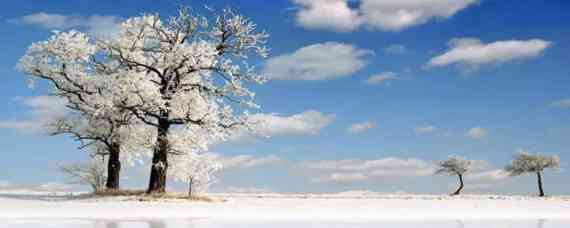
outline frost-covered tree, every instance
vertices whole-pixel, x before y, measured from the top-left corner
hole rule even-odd
[[[212,184],[216,181],[215,174],[218,171],[222,168],[221,163],[217,161],[217,159],[209,154],[186,153],[185,155],[170,156],[172,167],[170,174],[176,181],[179,181],[187,184],[188,188],[188,196],[192,197],[198,194],[202,194],[206,192],[211,184]]]
[[[57,33],[47,41],[34,43],[20,62],[19,68],[25,73],[51,82],[54,87],[53,94],[66,98],[69,107],[90,119],[107,119],[113,121],[120,120],[125,113],[135,116],[135,120],[155,129],[153,151],[148,193],[160,193],[165,191],[169,154],[178,154],[177,148],[185,148],[172,142],[193,142],[195,146],[205,146],[208,141],[194,141],[196,135],[205,135],[217,141],[225,139],[230,132],[237,127],[247,125],[247,110],[257,106],[253,101],[254,93],[244,87],[245,83],[263,83],[263,79],[251,64],[257,57],[266,58],[265,44],[268,34],[257,31],[255,23],[229,9],[211,18],[192,14],[184,7],[177,16],[164,19],[157,14],[146,14],[128,19],[120,25],[118,34],[105,40],[92,40],[85,34],[75,31]],[[187,131],[181,134],[171,135],[172,130]],[[190,138],[185,141],[181,137]]]
[[[452,195],[460,195],[464,187],[464,183],[463,178],[466,173],[469,172],[472,162],[471,160],[467,160],[466,158],[457,156],[451,156],[446,160],[437,162],[438,169],[436,170],[436,174],[457,175],[459,180],[459,188]]]
[[[54,122],[49,129],[52,135],[67,134],[80,143],[79,149],[87,150],[92,157],[98,156],[106,158],[107,162],[106,189],[111,190],[119,189],[120,185],[120,173],[123,160],[132,165],[137,160],[141,161],[141,155],[150,145],[148,142],[151,138],[150,132],[142,126],[132,123],[130,115],[123,115],[124,120],[115,119],[111,119],[105,116],[94,116],[93,115],[69,115]]]
[[[544,155],[538,154],[532,154],[526,151],[520,151],[513,159],[510,164],[506,166],[505,170],[510,173],[511,176],[517,176],[529,173],[536,173],[538,181],[539,196],[544,197],[545,195],[543,185],[542,175],[545,169],[554,168],[558,168],[560,165],[560,161],[559,157],[555,155],[551,156]]]
[[[130,113],[116,108],[112,105],[112,98],[115,94],[113,73],[109,65],[102,64],[96,58],[96,46],[85,34],[75,31],[69,32],[57,32],[47,40],[34,43],[28,48],[26,55],[22,57],[18,66],[19,70],[29,75],[32,83],[36,79],[41,79],[50,83],[53,87],[50,93],[66,100],[68,108],[72,110],[74,114],[59,120],[52,124],[50,130],[53,135],[67,134],[76,140],[81,142],[81,148],[88,147],[97,147],[97,151],[108,157],[107,179],[106,188],[111,189],[118,189],[121,165],[120,160],[122,145],[127,135],[120,135],[127,132],[123,128],[128,127],[133,119]]]
[[[242,85],[246,83],[262,83],[263,79],[248,62],[254,57],[266,57],[265,41],[267,37],[266,33],[256,31],[256,25],[249,20],[227,9],[210,21],[205,17],[191,14],[188,9],[181,9],[178,15],[165,20],[155,13],[127,19],[121,26],[120,31],[116,38],[98,43],[97,47],[103,52],[107,62],[116,64],[119,91],[113,102],[120,108],[128,110],[142,122],[156,129],[156,140],[153,151],[148,193],[160,193],[165,191],[169,154],[176,153],[170,136],[173,129],[190,131],[192,134],[181,135],[204,134],[222,141],[232,129],[246,123],[247,108],[256,107],[252,100],[255,94]],[[235,114],[236,106],[244,114]]]
[[[105,158],[100,156],[96,156],[87,162],[79,163],[68,165],[61,166],[60,170],[74,180],[71,183],[75,184],[86,185],[90,186],[94,192],[99,192],[105,189],[106,177]]]

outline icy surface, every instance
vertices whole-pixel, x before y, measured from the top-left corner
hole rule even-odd
[[[67,220],[9,220],[0,222],[0,228],[41,228],[46,227],[69,228],[190,228],[222,228],[226,227],[239,228],[289,228],[293,227],[298,228],[376,228],[380,227],[401,228],[566,228],[570,224],[570,220],[519,220],[515,221],[509,220],[488,220],[480,221],[470,220],[464,221],[460,220],[412,221],[398,221],[394,220],[361,222],[323,221],[279,221],[249,222],[243,221],[235,222],[228,222],[216,220],[199,219],[191,220],[178,220],[172,219],[170,220]]]
[[[3,225],[7,221],[54,220],[71,221],[80,220],[83,224],[87,219],[89,222],[103,220],[162,220],[223,221],[254,221],[262,223],[269,221],[334,221],[364,223],[376,221],[404,220],[408,221],[481,220],[527,220],[538,221],[542,219],[549,220],[570,220],[570,200],[565,197],[556,197],[546,198],[515,196],[470,195],[459,197],[428,195],[382,194],[367,192],[350,192],[337,194],[216,194],[212,197],[226,199],[226,202],[211,203],[203,202],[190,202],[183,200],[151,201],[138,201],[130,197],[80,198],[66,194],[43,195],[39,194],[0,194],[0,220]]]

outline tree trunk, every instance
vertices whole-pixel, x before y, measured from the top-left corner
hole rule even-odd
[[[542,176],[541,172],[537,172],[538,181],[539,195],[540,197],[544,197],[545,196],[543,188],[542,177]]]
[[[464,187],[463,177],[462,174],[457,174],[460,182],[460,186],[459,187],[453,194],[454,195],[460,195],[462,190]]]
[[[161,193],[165,193],[166,183],[166,179],[168,164],[167,158],[170,145],[169,146],[168,134],[170,126],[169,122],[166,118],[162,118],[158,120],[158,124],[157,131],[158,131],[156,143],[153,153],[153,156],[151,170],[149,184],[147,191],[148,194]]]
[[[120,155],[120,144],[116,143],[112,143],[109,149],[109,158],[107,168],[107,173],[106,188],[112,190],[116,190],[120,188],[120,172],[121,168]]]
[[[192,188],[193,180],[190,180],[188,184],[188,197],[191,198],[192,196]]]

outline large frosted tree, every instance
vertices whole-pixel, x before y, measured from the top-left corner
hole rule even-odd
[[[517,176],[529,173],[535,173],[537,176],[538,184],[539,196],[544,197],[545,195],[543,185],[543,178],[542,176],[545,169],[556,168],[560,167],[560,161],[559,157],[554,155],[552,156],[537,154],[532,154],[526,151],[522,151],[515,155],[510,164],[506,166],[505,170],[510,173],[511,176]]]
[[[53,94],[68,99],[68,106],[89,121],[104,120],[114,125],[131,127],[134,121],[154,129],[152,148],[152,160],[148,193],[160,193],[165,191],[169,155],[199,148],[204,149],[208,142],[223,140],[233,130],[241,126],[247,127],[247,110],[258,106],[253,102],[254,94],[243,85],[249,83],[257,84],[264,81],[252,65],[261,58],[266,57],[265,43],[268,36],[265,32],[259,32],[253,22],[229,9],[224,10],[217,16],[207,17],[191,14],[188,9],[182,8],[176,16],[163,19],[157,14],[146,14],[128,19],[120,25],[119,33],[104,40],[95,40],[82,33],[75,31],[57,33],[47,41],[32,44],[19,66],[21,70],[30,75],[50,81],[54,87]],[[126,124],[120,122],[125,115],[132,116]],[[74,128],[63,128],[63,133],[76,134],[66,130]],[[113,140],[123,138],[113,136]],[[117,174],[108,174],[111,178]]]
[[[472,163],[473,162],[463,157],[455,156],[450,156],[447,160],[441,161],[436,164],[439,167],[436,171],[437,174],[441,174],[456,175],[459,180],[459,186],[457,190],[452,195],[460,195],[464,187],[464,182],[463,178],[466,173],[469,172]]]
[[[88,148],[92,151],[97,151],[99,155],[108,156],[106,185],[107,189],[119,189],[121,164],[120,158],[125,139],[133,133],[126,130],[132,123],[131,113],[115,108],[112,103],[112,98],[116,93],[113,89],[116,81],[113,77],[115,72],[112,68],[112,64],[102,64],[97,59],[97,48],[94,42],[85,34],[75,31],[68,32],[57,32],[47,40],[34,43],[29,47],[24,57],[22,57],[18,66],[19,70],[31,76],[32,82],[36,79],[41,79],[48,82],[53,88],[48,92],[52,95],[60,97],[67,101],[67,107],[72,111],[70,115],[53,123],[50,129],[52,134],[68,134],[81,143],[81,148]]]
[[[251,65],[250,61],[255,61],[255,57],[266,57],[265,41],[268,36],[263,32],[258,32],[254,23],[228,9],[210,20],[206,17],[191,14],[188,9],[180,9],[178,16],[162,19],[158,14],[147,14],[126,20],[121,26],[119,33],[115,39],[99,42],[97,47],[104,54],[106,62],[115,64],[119,88],[113,103],[121,109],[129,111],[142,122],[156,129],[156,141],[154,145],[149,184],[147,193],[160,193],[165,191],[169,154],[175,153],[171,131],[174,129],[191,132],[183,134],[193,138],[193,134],[202,134],[211,136],[212,140],[223,140],[230,130],[245,124],[246,110],[250,107],[256,107],[253,101],[254,94],[244,87],[243,83],[262,83],[263,79]],[[233,110],[238,108],[242,115]]]

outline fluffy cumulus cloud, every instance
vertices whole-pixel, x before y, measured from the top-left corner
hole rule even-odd
[[[254,114],[249,117],[248,122],[252,123],[248,129],[241,129],[235,132],[228,138],[226,142],[222,141],[215,142],[214,144],[227,143],[249,143],[270,138],[285,136],[312,136],[319,135],[322,130],[323,129],[331,124],[336,118],[336,114],[327,114],[314,110],[306,110],[306,111],[288,116],[284,116],[276,114],[266,113]]]
[[[436,132],[440,129],[438,127],[431,125],[427,125],[425,126],[419,126],[415,128],[414,127],[414,132],[418,134],[427,134]]]
[[[251,117],[252,122],[256,123],[255,130],[259,132],[260,134],[268,136],[287,135],[318,135],[322,129],[332,123],[336,117],[334,114],[325,114],[315,110],[308,110],[301,113],[288,116],[282,116],[271,114],[258,114]]]
[[[248,155],[226,156],[222,156],[214,153],[214,155],[218,161],[219,160],[222,165],[224,170],[232,169],[236,169],[251,168],[278,164],[284,162],[281,158],[275,155],[261,156]]]
[[[269,79],[280,80],[323,80],[332,79],[349,76],[358,71],[367,65],[369,56],[374,55],[374,51],[358,48],[349,44],[333,42],[327,42],[325,43],[315,44],[303,47],[290,54],[286,54],[268,59],[264,67],[264,73]]]
[[[118,27],[122,19],[118,17],[112,16],[93,15],[84,17],[80,16],[65,15],[59,14],[52,14],[43,12],[39,12],[8,20],[8,22],[15,24],[38,26],[45,29],[56,30],[79,29],[84,31],[92,35],[100,37],[106,37],[113,36],[118,31]]]
[[[29,109],[29,113],[27,117],[23,118],[4,120],[0,120],[0,128],[13,129],[27,133],[36,133],[41,132],[44,127],[52,121],[58,118],[63,117],[66,113],[65,100],[56,97],[48,96],[37,96],[33,97],[18,97],[13,100],[19,102],[24,106]]]
[[[466,133],[466,136],[473,139],[481,139],[485,138],[488,134],[488,130],[482,127],[473,127],[469,129],[468,129]]]
[[[551,42],[539,39],[521,40],[510,40],[498,41],[490,43],[484,43],[480,40],[476,38],[455,38],[448,43],[449,49],[444,53],[431,59],[427,65],[429,67],[436,67],[454,64],[458,64],[476,68],[482,65],[489,64],[497,64],[520,59],[525,59],[535,57],[544,52],[551,44]]]
[[[292,2],[300,7],[296,15],[296,23],[303,27],[310,29],[320,29],[331,30],[341,32],[345,32],[353,30],[361,25],[361,19],[359,14],[357,11],[350,8],[347,0],[292,0]]]
[[[392,80],[398,79],[398,77],[396,73],[387,71],[389,72],[384,72],[370,76],[365,82],[366,84],[371,85],[378,85],[387,83]]]
[[[312,161],[303,163],[303,167],[310,170],[317,176],[312,181],[319,182],[346,182],[361,181],[377,177],[390,177],[407,176],[411,177],[416,176],[426,176],[434,174],[434,165],[421,159],[408,158],[410,159],[391,157],[387,158],[372,160],[351,159],[341,160],[334,160]]]
[[[434,19],[445,19],[454,15],[458,12],[477,2],[477,0],[367,0],[355,1],[354,7],[351,7],[350,0],[292,0],[293,3],[299,7],[295,16],[297,25],[309,29],[317,29],[341,32],[346,32],[355,30],[364,27],[374,30],[393,31],[398,31],[413,26],[424,24]]]
[[[350,127],[346,130],[350,133],[353,134],[357,134],[365,132],[372,129],[376,127],[376,123],[372,121],[366,121],[364,122],[356,123],[349,126]]]
[[[31,14],[16,18],[10,19],[9,22],[17,24],[35,25],[47,29],[66,29],[71,27],[76,26],[80,23],[77,19],[70,16],[63,15],[57,14],[51,14],[43,12]]]
[[[476,2],[476,0],[407,0],[403,1],[397,0],[362,0],[360,10],[367,25],[373,28],[383,30],[398,30],[417,25],[424,24],[433,19],[438,18],[443,19],[448,18]]]

